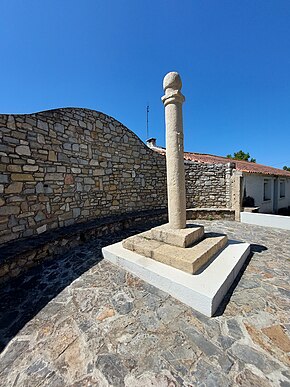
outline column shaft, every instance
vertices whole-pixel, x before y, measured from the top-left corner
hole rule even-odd
[[[179,74],[173,72],[166,75],[164,79],[164,88],[165,94],[162,98],[165,108],[166,140],[166,154],[167,176],[168,209],[169,223],[169,227],[173,229],[182,229],[186,227],[186,201],[185,182],[184,159],[183,130],[182,104],[184,101],[184,97],[180,91],[182,84]]]

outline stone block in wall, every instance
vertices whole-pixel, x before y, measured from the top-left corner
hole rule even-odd
[[[73,175],[69,174],[66,174],[64,179],[64,183],[67,185],[75,184],[74,183],[74,179]]]
[[[64,175],[61,173],[47,173],[45,176],[45,180],[48,181],[63,181],[64,179]]]
[[[57,156],[55,151],[51,150],[49,150],[48,153],[48,160],[53,162],[57,161]]]
[[[0,174],[0,183],[5,183],[3,184],[8,183],[9,179],[8,180],[8,175],[6,175],[2,174],[1,176]]]
[[[23,186],[23,182],[14,182],[10,184],[5,188],[5,194],[13,194],[22,192]]]
[[[14,181],[23,182],[23,181],[27,182],[30,181],[34,181],[34,178],[32,174],[24,173],[12,173],[11,176],[11,180]]]
[[[20,210],[19,206],[17,205],[8,205],[0,207],[0,216],[15,215],[19,214]]]
[[[29,147],[30,146],[24,145],[19,145],[18,147],[17,145],[15,150],[18,155],[22,155],[29,156],[31,155],[31,151]]]

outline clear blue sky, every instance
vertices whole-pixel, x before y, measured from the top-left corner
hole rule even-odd
[[[160,98],[163,94],[162,80],[167,71],[179,71],[183,81],[183,93],[187,99],[184,108],[185,147],[187,151],[224,155],[240,150],[247,151],[261,163],[281,167],[286,164],[290,166],[290,0],[245,0],[241,1],[207,0],[148,0],[2,0],[0,4],[1,21],[0,26],[1,59],[0,64],[0,113],[28,113],[60,107],[85,107],[101,111],[118,119],[145,141],[146,135],[146,104],[150,103],[150,136],[156,137],[159,144],[164,146],[164,111]]]

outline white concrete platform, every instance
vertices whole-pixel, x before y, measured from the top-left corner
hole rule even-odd
[[[242,224],[243,223],[244,223],[262,226],[267,227],[278,228],[286,230],[290,230],[290,217],[288,216],[284,216],[272,214],[254,213],[245,212],[241,212],[240,216]]]
[[[228,246],[199,274],[192,275],[149,258],[147,258],[122,247],[122,242],[107,246],[102,249],[104,259],[130,272],[143,280],[168,293],[173,297],[188,305],[194,309],[210,317],[214,314],[239,272],[243,264],[250,252],[250,244],[230,240]]]

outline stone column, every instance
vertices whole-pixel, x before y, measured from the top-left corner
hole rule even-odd
[[[170,72],[164,77],[163,86],[165,94],[162,99],[165,109],[166,137],[166,153],[167,175],[168,210],[169,220],[169,227],[173,229],[182,229],[186,227],[186,203],[185,182],[184,159],[183,130],[182,105],[185,99],[181,92],[182,84],[180,76],[177,72]]]

